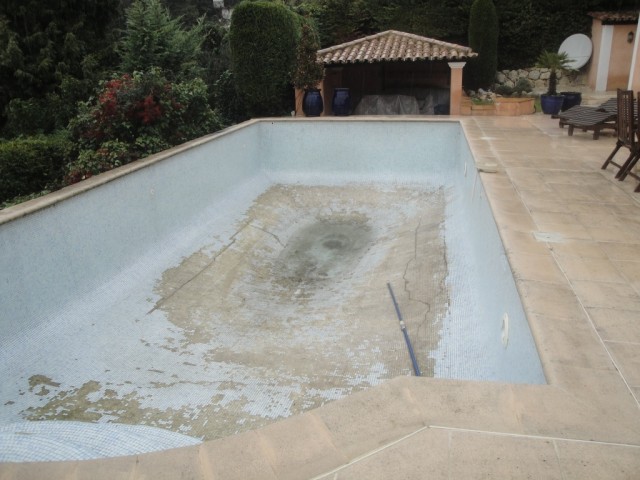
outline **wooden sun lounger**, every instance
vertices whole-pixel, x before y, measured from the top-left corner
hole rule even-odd
[[[616,129],[616,123],[617,113],[594,110],[585,110],[575,114],[570,119],[566,119],[561,126],[565,125],[569,125],[568,134],[571,137],[575,128],[579,128],[583,131],[593,131],[593,139],[597,140],[601,131],[605,129]]]
[[[568,136],[572,136],[573,132],[576,127],[584,131],[593,130],[593,139],[597,140],[601,131],[606,128],[616,129],[615,121],[617,114],[617,98],[611,98],[598,106],[588,106],[578,105],[558,114],[559,125],[562,129],[565,125],[569,126]]]
[[[617,113],[617,99],[614,96],[598,106],[593,106],[577,105],[559,113],[557,116],[559,119],[559,126],[562,127],[569,121],[574,118],[595,111],[603,111],[613,113]]]

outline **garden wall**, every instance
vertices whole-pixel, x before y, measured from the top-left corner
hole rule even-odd
[[[496,75],[496,86],[500,86],[504,85],[512,88],[520,78],[524,78],[530,81],[533,87],[534,93],[545,93],[548,87],[548,80],[550,76],[550,70],[546,68],[539,68],[533,67],[528,69],[508,70],[498,71]],[[581,89],[587,85],[587,77],[585,73],[581,72],[557,72],[558,80],[558,91],[575,90],[581,91]]]

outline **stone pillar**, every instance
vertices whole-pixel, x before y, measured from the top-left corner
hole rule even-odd
[[[461,111],[462,89],[462,78],[463,68],[467,62],[447,62],[451,70],[450,91],[450,115],[459,115]]]
[[[635,33],[634,44],[628,84],[627,89],[632,90],[636,92],[640,90],[640,15],[638,21]]]
[[[303,103],[304,93],[303,89],[295,88],[295,116],[304,116],[303,107]]]

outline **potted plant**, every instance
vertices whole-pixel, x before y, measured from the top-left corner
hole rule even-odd
[[[302,23],[301,35],[296,52],[296,60],[292,80],[293,85],[297,88],[296,97],[303,91],[302,108],[306,116],[319,116],[323,110],[323,100],[317,87],[324,75],[324,67],[322,63],[318,61],[317,54],[319,47],[319,43],[313,30],[308,21]],[[298,97],[295,105],[299,104]]]
[[[544,114],[557,115],[561,108],[565,97],[557,94],[557,72],[570,70],[569,66],[570,60],[568,56],[565,52],[559,53],[547,51],[543,51],[537,59],[536,66],[540,68],[546,68],[550,70],[550,75],[548,83],[548,89],[546,94],[541,95],[541,106]]]

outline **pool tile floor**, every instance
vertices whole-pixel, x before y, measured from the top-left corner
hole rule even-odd
[[[480,174],[512,267],[540,354],[549,385],[520,385],[407,377],[398,377],[382,385],[260,429],[182,449],[144,455],[83,462],[0,465],[0,479],[36,478],[63,479],[99,478],[276,479],[361,479],[414,478],[447,479],[499,478],[572,479],[639,479],[640,469],[640,194],[634,192],[635,180],[615,181],[614,170],[600,170],[600,166],[614,146],[615,137],[605,133],[595,142],[590,134],[577,131],[571,137],[550,117],[539,114],[521,117],[466,117],[460,119],[478,164],[497,163],[498,172]]]

